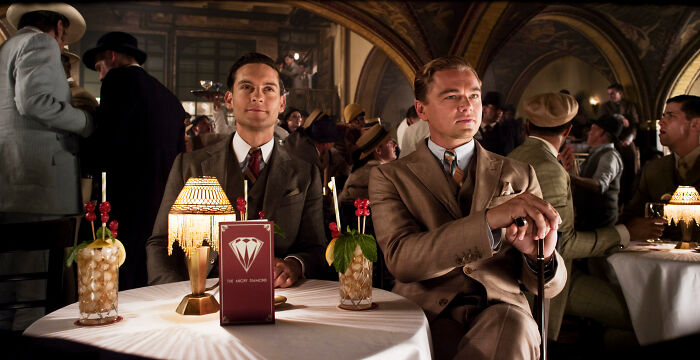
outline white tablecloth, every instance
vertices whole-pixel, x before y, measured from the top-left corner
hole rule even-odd
[[[373,301],[379,305],[376,309],[361,311],[348,311],[337,308],[339,298],[337,281],[307,280],[299,286],[287,289],[276,289],[276,294],[286,296],[289,303],[277,308],[275,324],[259,325],[219,326],[219,312],[202,316],[185,316],[177,314],[175,310],[183,296],[189,292],[189,281],[129,290],[119,293],[119,314],[125,319],[117,323],[95,327],[74,326],[79,314],[77,302],[47,315],[30,326],[24,333],[28,336],[56,338],[78,342],[121,353],[157,358],[218,359],[430,359],[432,350],[428,322],[422,310],[412,302],[396,294],[373,288]],[[210,279],[208,286],[215,282]]]
[[[642,250],[644,247],[632,246],[629,251],[624,251],[611,255],[608,259],[621,286],[629,310],[634,331],[640,344],[645,345],[693,334],[700,333],[700,254],[691,250],[676,250],[664,251]]]

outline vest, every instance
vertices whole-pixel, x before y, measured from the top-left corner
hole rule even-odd
[[[595,193],[581,189],[574,189],[574,206],[576,211],[575,216],[575,229],[581,231],[589,231],[594,229],[613,225],[617,222],[618,212],[618,197],[620,189],[620,179],[623,171],[620,171],[611,182],[608,190],[604,193]],[[597,170],[600,159],[603,155],[613,152],[619,160],[621,156],[616,152],[614,148],[606,148],[592,155],[583,165],[581,171],[580,176],[586,178],[592,178]]]

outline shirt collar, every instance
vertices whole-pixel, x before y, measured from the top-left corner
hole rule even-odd
[[[693,150],[684,156],[682,157],[675,153],[674,154],[676,168],[678,168],[679,164],[681,160],[685,161],[688,166],[688,169],[694,168],[693,167],[697,160],[700,155],[700,145]]]
[[[457,166],[461,169],[466,169],[470,161],[474,154],[475,147],[475,143],[473,139],[467,143],[460,146],[454,149],[457,159]],[[442,163],[444,157],[444,153],[446,149],[436,144],[429,137],[428,142],[428,147],[432,154]]]
[[[529,137],[536,140],[543,142],[547,147],[547,148],[556,158],[558,155],[558,150],[548,141],[542,138],[536,136],[530,135]]]
[[[601,144],[594,147],[591,147],[589,150],[589,157],[595,153],[607,148],[614,148],[614,144],[612,143],[604,143],[606,144]]]
[[[239,163],[240,164],[245,163],[248,153],[251,148],[251,146],[240,137],[238,131],[234,135],[232,142],[233,149]],[[264,163],[268,163],[273,149],[274,143],[274,136],[271,140],[261,146],[261,150]]]

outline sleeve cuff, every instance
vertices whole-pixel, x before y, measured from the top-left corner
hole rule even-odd
[[[545,281],[548,281],[553,278],[556,272],[556,267],[557,263],[555,254],[554,253],[547,259],[545,259],[544,274]],[[537,263],[533,261],[527,256],[523,253],[522,255],[526,263],[528,268],[533,274],[538,275],[539,273],[537,269]]]
[[[629,246],[630,240],[630,234],[627,228],[624,224],[619,224],[614,226],[620,238],[620,244],[621,248],[625,248]]]
[[[490,244],[492,250],[497,250],[499,247],[501,243],[501,237],[502,231],[501,229],[491,230],[487,218],[484,214],[485,224]]]
[[[284,260],[286,260],[290,258],[297,260],[301,265],[301,278],[303,279],[307,278],[305,276],[305,265],[301,258],[298,257],[293,255],[289,255],[284,258]]]

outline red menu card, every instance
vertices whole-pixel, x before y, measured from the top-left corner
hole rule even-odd
[[[274,323],[274,291],[273,286],[274,236],[273,221],[252,221],[220,222],[220,252],[219,256],[220,270],[220,301],[221,305],[220,318],[220,325],[252,323]]]

